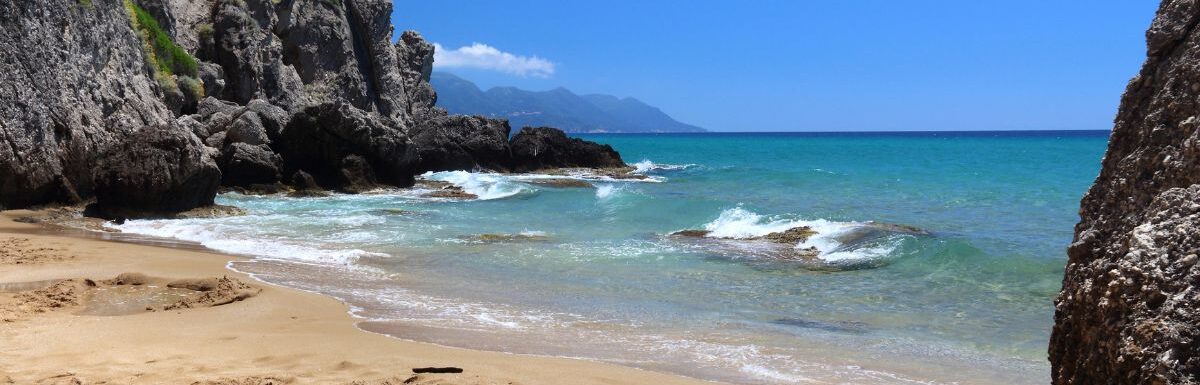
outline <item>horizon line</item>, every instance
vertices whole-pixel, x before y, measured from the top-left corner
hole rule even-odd
[[[636,134],[681,134],[692,135],[715,134],[777,134],[800,133],[823,134],[856,133],[1033,133],[1066,132],[1085,133],[1112,132],[1112,129],[1016,129],[1012,130],[874,130],[852,131],[718,131],[710,130],[702,132],[568,132],[574,134],[609,135]]]

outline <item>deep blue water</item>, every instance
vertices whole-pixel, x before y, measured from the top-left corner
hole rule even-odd
[[[484,173],[437,173],[424,178],[450,181],[482,197],[471,201],[431,200],[410,189],[320,198],[255,197],[227,194],[217,200],[248,209],[250,216],[222,219],[128,222],[124,230],[196,241],[217,249],[260,257],[234,266],[261,278],[333,295],[353,304],[366,329],[455,346],[590,358],[738,383],[1044,383],[1049,379],[1045,353],[1053,313],[1052,300],[1059,288],[1080,198],[1097,174],[1108,131],[1025,132],[608,134],[583,137],[612,145],[650,181],[591,180],[597,188],[556,188],[533,184],[528,178]],[[806,225],[818,233],[795,248],[818,247],[816,259],[795,258],[792,248],[741,239]],[[711,236],[699,240],[668,235],[684,229],[707,229]],[[911,226],[929,232],[917,234],[883,224]]]

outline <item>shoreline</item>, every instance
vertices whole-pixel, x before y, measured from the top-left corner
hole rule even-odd
[[[499,384],[711,384],[715,382],[583,359],[508,353],[443,346],[367,331],[360,328],[347,303],[330,296],[270,283],[232,268],[231,264],[248,258],[218,252],[199,245],[139,243],[140,237],[96,236],[83,230],[61,229],[12,221],[30,210],[0,211],[0,241],[25,240],[23,245],[51,256],[50,260],[0,265],[0,285],[75,278],[106,279],[128,272],[172,279],[224,276],[239,278],[263,289],[256,297],[216,307],[110,316],[77,315],[74,308],[34,314],[25,319],[0,323],[0,338],[8,342],[0,350],[0,383],[72,383],[196,383],[206,384],[337,383]],[[460,374],[413,374],[412,367],[457,367],[465,370]],[[14,294],[0,290],[0,300]]]

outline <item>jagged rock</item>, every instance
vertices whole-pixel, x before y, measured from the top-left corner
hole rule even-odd
[[[420,123],[410,131],[414,143],[417,147],[421,160],[416,168],[417,172],[433,171],[485,169],[502,171],[508,169],[511,158],[508,140],[510,129],[506,120],[494,119],[476,116],[457,116],[443,115]]]
[[[278,20],[272,0],[219,0],[214,12],[213,29],[214,48],[212,60],[223,68],[226,79],[223,98],[244,105],[255,98],[262,98],[289,111],[295,111],[307,104],[302,81],[293,66],[283,64],[283,44],[273,32]],[[295,1],[296,6],[319,6],[326,2],[316,1]]]
[[[1123,95],[1100,175],[1083,199],[1074,242],[1070,245],[1062,291],[1056,301],[1055,321],[1049,349],[1053,384],[1200,384],[1200,295],[1196,295],[1200,277],[1197,255],[1200,251],[1200,154],[1200,56],[1200,3],[1186,0],[1164,0],[1147,34],[1147,59],[1139,74],[1131,80]]]
[[[514,169],[504,121],[449,115],[436,105],[436,93],[429,83],[435,47],[413,31],[404,32],[393,46],[390,0],[189,0],[136,0],[177,44],[199,60],[196,76],[157,77],[121,1],[44,0],[3,2],[0,9],[0,81],[9,92],[0,92],[0,141],[9,145],[0,147],[0,206],[13,208],[51,202],[75,202],[93,197],[93,165],[114,146],[126,143],[140,128],[151,126],[193,134],[210,149],[200,148],[228,170],[226,184],[255,186],[302,169],[313,172],[315,180],[328,187],[353,191],[374,182],[401,186],[410,185],[417,167],[441,170],[465,168]],[[611,164],[613,156],[587,153],[602,146],[528,137],[521,165],[526,168]],[[429,161],[421,163],[410,133],[420,132]],[[145,186],[148,192],[171,189],[176,180],[152,179],[166,185]]]
[[[543,186],[557,188],[596,188],[596,186],[589,182],[581,179],[563,178],[539,178],[535,179],[525,180],[522,182],[539,186]]]
[[[298,74],[312,103],[316,104],[342,102],[365,111],[374,111],[373,91],[368,89],[371,78],[364,75],[360,69],[369,65],[367,58],[358,56],[366,52],[355,50],[355,34],[340,2],[322,1],[294,1],[286,8],[287,23],[280,28],[283,41],[283,54]]]
[[[380,183],[401,187],[412,186],[414,179],[414,167],[419,159],[416,150],[405,134],[382,118],[355,108],[345,103],[319,105],[307,108],[293,116],[281,134],[276,146],[289,168],[304,170],[310,173],[320,185],[339,189],[345,187],[346,180],[341,177],[341,164],[349,155],[358,155],[369,165]]]
[[[170,27],[172,36],[175,42],[189,52],[200,56],[202,41],[207,33],[207,39],[212,39],[212,11],[218,0],[148,0],[147,2],[159,1],[164,2],[173,18],[173,23]],[[167,27],[167,25],[160,22],[161,26]]]
[[[5,88],[0,94],[0,143],[7,144],[0,147],[0,206],[11,208],[51,202],[65,195],[92,196],[91,169],[97,155],[140,127],[173,121],[174,117],[162,102],[158,93],[159,88],[145,63],[140,38],[136,35],[120,1],[95,1],[91,7],[81,7],[77,0],[47,0],[43,1],[0,1],[0,82]]]
[[[218,99],[210,96],[200,101],[197,110],[197,114],[202,121],[208,121],[214,114],[221,113],[231,116],[239,109],[239,105],[235,103]]]
[[[133,2],[153,17],[163,31],[173,38],[177,35],[175,28],[176,22],[175,17],[169,4],[170,1],[162,0],[134,0]]]
[[[198,75],[200,80],[204,86],[204,97],[211,97],[223,95],[224,88],[226,83],[224,77],[224,71],[221,66],[213,63],[205,62],[201,62],[198,67]]]
[[[271,185],[281,180],[281,157],[265,145],[254,145],[240,142],[229,144],[224,148],[217,162],[222,174],[221,185],[226,186],[249,187],[256,185]]]
[[[404,31],[395,46],[396,54],[400,62],[399,64],[408,103],[409,114],[413,116],[421,115],[422,111],[433,108],[438,96],[430,83],[434,54],[434,46],[423,39],[421,35],[415,31]]]
[[[512,168],[516,171],[532,171],[549,168],[570,167],[605,168],[626,166],[620,156],[611,146],[569,137],[560,130],[547,127],[532,128],[526,127],[514,136],[510,143],[512,158]]]
[[[130,136],[119,145],[115,146],[97,162],[94,179],[97,208],[105,212],[127,217],[179,212],[212,204],[221,178],[221,173],[199,138],[187,131],[174,126],[149,126]]]
[[[367,79],[368,91],[373,98],[372,102],[379,113],[404,127],[411,126],[411,120],[408,113],[409,102],[405,90],[405,82],[402,75],[398,55],[392,45],[392,28],[391,21],[393,6],[391,0],[355,0],[346,2],[350,29],[360,38],[363,54],[358,56],[359,68],[366,73],[362,75]]]

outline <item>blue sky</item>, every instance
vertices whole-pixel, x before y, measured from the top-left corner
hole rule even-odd
[[[1144,59],[1144,33],[1159,2],[1150,0],[1082,1],[864,1],[622,1],[397,1],[393,21],[398,31],[413,28],[442,47],[444,61],[434,65],[473,81],[485,88],[505,84],[538,91],[563,86],[576,92],[632,96],[656,106],[681,121],[720,131],[1013,130],[1018,129],[1110,129],[1122,89]]]

